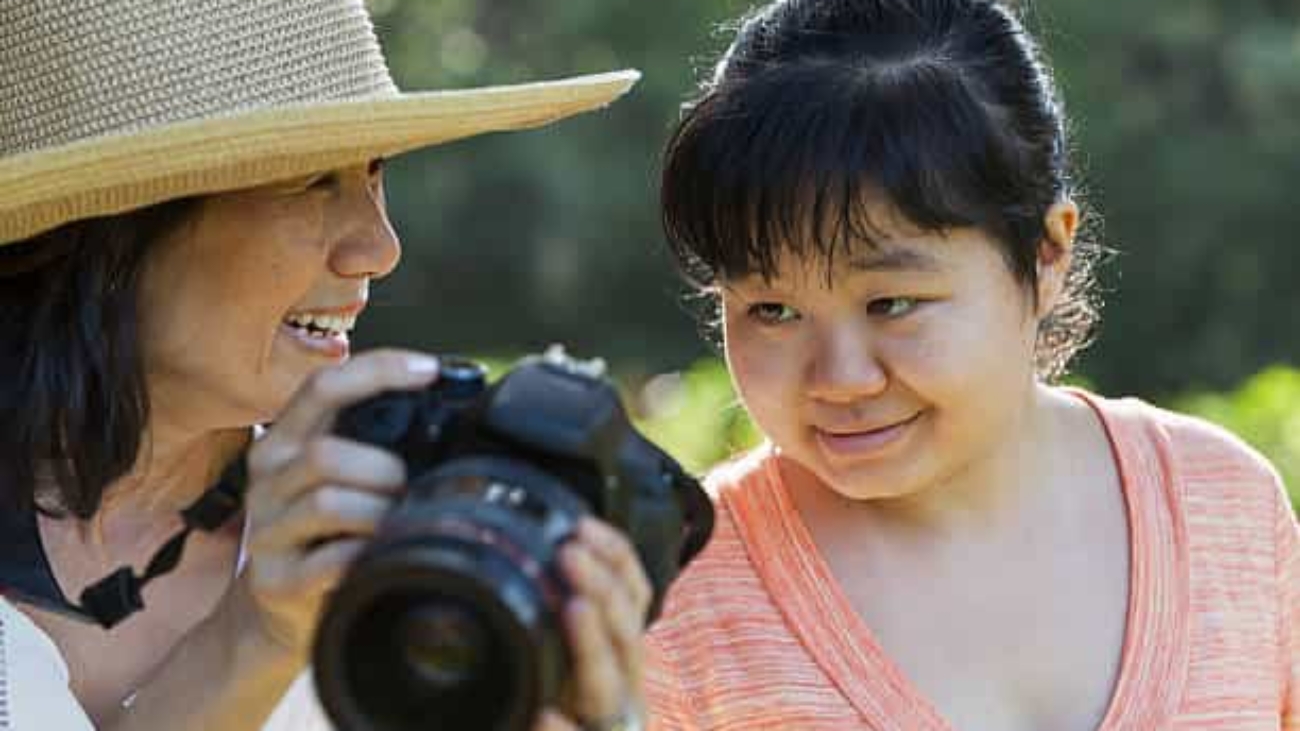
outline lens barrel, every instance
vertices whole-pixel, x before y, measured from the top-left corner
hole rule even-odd
[[[523,731],[531,727],[541,708],[556,701],[569,664],[559,617],[568,593],[553,559],[585,508],[552,477],[526,464],[499,457],[455,459],[416,484],[349,571],[332,598],[318,628],[313,662],[318,694],[336,726],[354,731],[428,731],[432,729],[471,729],[487,731]]]

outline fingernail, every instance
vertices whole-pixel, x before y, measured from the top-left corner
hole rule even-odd
[[[418,355],[407,357],[406,366],[409,373],[416,376],[429,376],[438,372],[440,363],[437,358],[428,356]]]

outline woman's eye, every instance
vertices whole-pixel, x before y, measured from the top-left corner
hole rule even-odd
[[[873,300],[868,305],[867,309],[870,314],[888,318],[894,318],[901,317],[913,311],[919,303],[918,299],[906,297],[892,297]]]
[[[799,319],[799,314],[797,310],[781,303],[770,302],[752,304],[748,309],[749,316],[762,324],[775,325],[793,321]]]

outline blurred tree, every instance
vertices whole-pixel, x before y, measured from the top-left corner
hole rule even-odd
[[[377,307],[362,330],[365,343],[396,342],[439,350],[512,353],[562,340],[578,353],[605,355],[622,372],[651,373],[683,367],[707,350],[681,300],[681,289],[663,254],[656,209],[657,155],[682,102],[727,40],[714,27],[749,7],[738,0],[659,0],[649,3],[572,0],[539,4],[498,0],[371,0],[398,81],[409,87],[454,87],[634,67],[646,75],[632,95],[606,111],[532,133],[478,138],[401,159],[391,167],[390,202],[406,244],[406,263],[377,293]],[[1300,4],[1290,0],[1145,0],[1140,3],[1040,0],[1016,3],[1050,52],[1075,124],[1075,143],[1089,197],[1104,219],[1104,240],[1122,252],[1105,271],[1108,300],[1101,339],[1080,365],[1090,382],[1107,392],[1137,392],[1155,398],[1196,388],[1224,389],[1271,362],[1297,363],[1300,353],[1300,248],[1292,242],[1300,217],[1295,181],[1300,177]]]
[[[1110,290],[1102,337],[1083,370],[1104,388],[1162,395],[1191,388],[1224,388],[1273,361],[1296,362],[1300,351],[1300,289],[1293,285],[1300,263],[1294,232],[1300,228],[1300,207],[1293,181],[1300,175],[1300,157],[1294,153],[1300,140],[1300,4],[1288,2],[1205,0],[1146,0],[1141,3],[1101,3],[1066,0],[1040,4],[1030,14],[1030,26],[1044,29],[1078,132],[1076,145],[1087,164],[1092,197],[1105,219],[1105,241],[1121,252],[1107,279]]]
[[[362,330],[365,343],[397,342],[440,350],[513,353],[562,340],[579,354],[603,355],[625,370],[653,371],[687,364],[706,351],[680,301],[681,287],[663,252],[656,208],[658,151],[681,102],[698,77],[694,57],[721,47],[711,28],[740,7],[692,0],[666,0],[653,4],[571,0],[553,4],[455,0],[386,0],[371,5],[399,82],[408,87],[455,87],[630,68],[641,68],[646,76],[630,96],[603,112],[530,133],[478,138],[397,160],[390,168],[390,206],[406,245],[404,266],[376,292],[377,305]]]

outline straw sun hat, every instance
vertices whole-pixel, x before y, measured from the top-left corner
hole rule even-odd
[[[255,186],[487,132],[534,127],[607,104],[629,89],[639,74],[629,71],[522,85],[414,93],[400,92],[391,80],[362,0],[0,0],[0,245],[24,239],[73,220],[117,213],[178,197]]]

